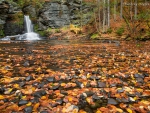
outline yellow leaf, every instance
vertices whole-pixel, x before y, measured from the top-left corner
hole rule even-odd
[[[103,113],[101,111],[97,110],[96,113]]]
[[[0,95],[0,100],[5,98],[4,97],[4,96]]]
[[[87,78],[91,78],[89,77],[91,76],[89,72],[87,75]]]
[[[15,87],[13,88],[19,88],[19,85],[17,84],[12,85]]]
[[[91,98],[86,98],[86,100],[90,105],[91,101]]]
[[[37,71],[41,71],[41,68],[40,67],[35,70]]]
[[[118,113],[123,113],[123,110],[119,108],[116,108],[116,111],[120,112]]]
[[[126,111],[127,109],[128,113],[133,113],[131,109],[127,108]]]
[[[31,106],[33,104],[30,102],[25,105],[27,106]]]
[[[26,96],[22,96],[22,99],[26,99]]]

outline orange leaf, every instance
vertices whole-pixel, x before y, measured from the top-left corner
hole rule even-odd
[[[0,100],[4,99],[4,96],[0,95]]]
[[[38,103],[36,103],[33,108],[33,111],[37,111],[38,108],[40,104]]]

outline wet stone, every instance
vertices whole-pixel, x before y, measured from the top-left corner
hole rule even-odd
[[[84,87],[82,82],[76,81],[77,86],[81,88],[83,88]]]
[[[87,82],[86,86],[87,88],[91,86],[90,82]]]
[[[38,97],[39,98],[46,95],[46,91],[45,90],[41,90],[36,92],[33,94],[34,97]]]
[[[48,111],[42,111],[39,113],[48,113]]]
[[[99,103],[95,103],[91,105],[92,110],[93,109],[96,109],[100,107],[101,105]]]
[[[106,87],[106,83],[102,82],[97,82],[97,86],[100,88],[102,88]]]
[[[67,108],[66,109],[67,112],[73,111],[75,108],[78,112],[79,109],[78,106],[72,105]]]
[[[26,100],[20,100],[18,104],[20,106],[25,105],[29,102]]]
[[[120,100],[124,103],[128,103],[130,101],[128,100],[129,99],[123,98]]]
[[[54,90],[58,89],[60,85],[54,85],[56,86],[52,86],[53,91]]]
[[[144,82],[143,78],[136,78],[136,81],[140,83],[143,83]]]
[[[90,76],[90,79],[93,80],[97,80],[100,79],[96,76]]]
[[[85,93],[87,96],[88,97],[92,96],[94,93],[91,91],[86,91]]]
[[[34,103],[38,103],[39,102],[39,98],[35,97],[32,99],[31,98],[31,102]]]
[[[95,94],[92,96],[92,98],[95,102],[95,100],[99,100],[101,98],[99,97]]]
[[[117,84],[115,83],[111,84],[110,83],[110,87],[116,87]]]
[[[6,98],[4,99],[3,100],[4,104],[5,102],[9,102],[10,101]]]
[[[28,81],[32,80],[34,78],[30,75],[26,77],[25,80]]]
[[[144,78],[144,76],[140,74],[134,74],[134,77],[137,78]]]
[[[45,83],[44,82],[40,82],[42,83],[38,84],[38,87],[39,89],[44,87]]]
[[[4,87],[0,87],[0,94],[4,94],[5,90],[5,88]]]
[[[26,67],[30,66],[29,61],[25,61],[23,64],[24,67]]]
[[[46,80],[49,82],[54,82],[55,80],[55,78],[53,77],[48,77]]]
[[[33,107],[31,106],[27,106],[29,107],[24,108],[25,113],[32,113],[32,111]]]
[[[117,105],[118,103],[115,99],[111,98],[108,99],[108,104]]]
[[[124,91],[124,89],[118,89],[117,92],[119,93],[123,93]]]
[[[25,86],[25,82],[20,82],[19,85],[21,87]]]
[[[147,73],[143,73],[144,78],[145,77],[149,77],[149,74]]]
[[[130,103],[131,102],[135,102],[134,98],[130,97],[129,98]]]
[[[66,91],[62,90],[61,89],[60,93],[67,96],[68,94]]]
[[[120,103],[123,101],[119,98],[116,98],[116,100]]]
[[[55,101],[60,105],[63,104],[63,100],[61,99],[59,99]]]

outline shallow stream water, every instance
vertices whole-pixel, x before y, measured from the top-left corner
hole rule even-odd
[[[150,41],[141,42],[133,41],[114,41],[110,40],[88,41],[80,41],[58,40],[41,40],[39,41],[0,41],[0,97],[4,103],[0,105],[2,111],[12,110],[13,112],[18,110],[14,109],[9,110],[12,102],[17,106],[19,106],[18,111],[24,111],[28,110],[32,111],[36,111],[34,107],[36,105],[32,99],[37,97],[40,104],[37,109],[41,112],[45,110],[46,111],[51,113],[56,112],[62,112],[64,109],[69,112],[73,112],[76,108],[78,112],[83,110],[89,113],[93,113],[99,110],[102,111],[104,106],[108,111],[111,110],[109,105],[112,105],[119,109],[126,112],[130,109],[136,112],[149,111],[150,99],[150,56]],[[50,107],[46,108],[42,101],[48,102]],[[17,97],[16,92],[21,91],[22,96]],[[21,103],[23,100],[29,101],[25,104]],[[140,106],[144,105],[144,108],[141,110]],[[87,97],[84,97],[83,93],[86,93]],[[25,105],[29,102],[31,102],[30,105]],[[38,91],[47,91],[43,93]],[[26,106],[21,109],[22,105]],[[124,104],[127,107],[123,107]],[[22,97],[26,96],[25,99]],[[4,109],[2,107],[5,105]],[[69,107],[69,105],[74,107]]]

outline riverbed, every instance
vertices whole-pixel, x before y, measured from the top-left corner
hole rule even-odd
[[[0,111],[4,113],[10,111],[14,113],[18,112],[35,113],[39,112],[42,113],[93,113],[120,112],[134,112],[145,113],[150,111],[150,45],[150,41],[141,42],[137,41],[119,41],[109,40],[87,41],[52,40],[41,40],[37,41],[1,41],[0,44]]]

